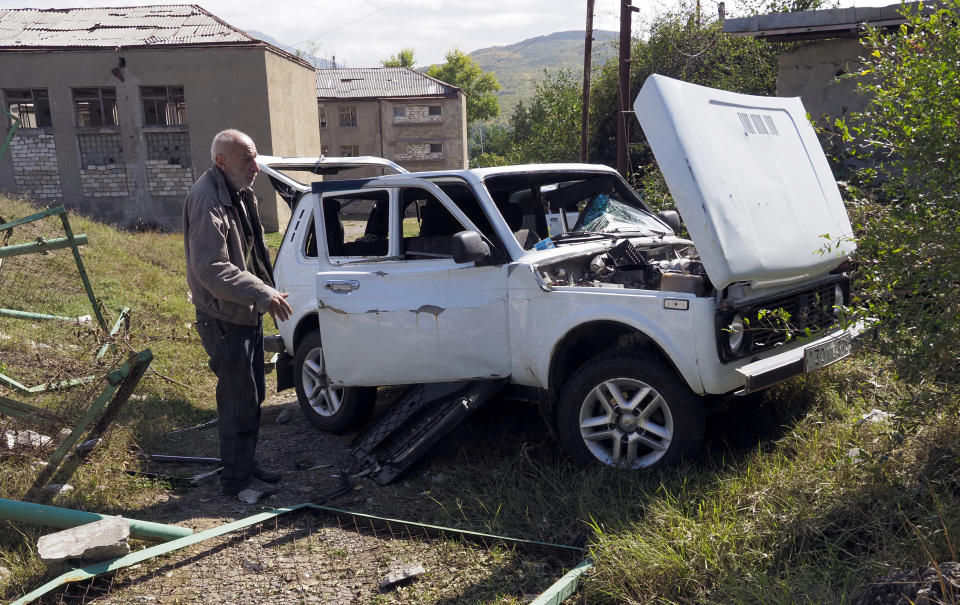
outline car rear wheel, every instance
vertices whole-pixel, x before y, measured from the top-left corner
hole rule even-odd
[[[697,397],[669,365],[659,356],[646,351],[620,349],[601,354],[588,361],[575,372],[564,388],[558,408],[558,432],[565,449],[580,464],[600,463],[621,468],[634,469],[675,463],[684,458],[696,455],[702,447],[704,438],[704,409]]]
[[[376,387],[331,387],[325,372],[321,339],[318,330],[307,335],[298,346],[294,362],[295,366],[296,390],[299,403],[307,419],[315,426],[325,431],[336,433],[343,433],[358,427],[370,418],[376,398]]]

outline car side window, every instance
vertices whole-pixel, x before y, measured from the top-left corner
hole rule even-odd
[[[408,260],[421,260],[435,258],[452,258],[451,242],[453,234],[467,229],[431,192],[418,188],[405,188],[400,193],[403,236],[401,250],[402,257]]]
[[[387,256],[389,249],[389,195],[385,190],[337,195],[323,196],[321,206],[328,253],[330,258],[347,257],[370,257]]]
[[[317,236],[313,217],[311,216],[307,229],[307,232],[304,241],[304,247],[303,252],[305,257],[310,258],[318,258],[318,251]]]

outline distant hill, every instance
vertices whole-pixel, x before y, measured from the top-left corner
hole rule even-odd
[[[518,100],[532,97],[534,80],[542,78],[545,69],[551,71],[566,67],[577,73],[582,73],[584,45],[584,31],[563,31],[524,40],[510,45],[489,47],[468,53],[485,71],[493,71],[503,87],[499,93],[501,113],[496,122],[504,123],[511,114]],[[618,33],[613,31],[598,30],[594,32],[593,51],[593,70],[602,65],[606,60],[616,56]]]
[[[311,54],[283,44],[279,42],[265,33],[253,30],[247,30],[248,34],[275,46],[294,55],[299,56],[316,67],[314,68],[329,68],[334,67],[333,63],[327,59],[321,58]]]

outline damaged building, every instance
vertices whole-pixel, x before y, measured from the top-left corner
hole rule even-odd
[[[195,179],[211,166],[209,147],[214,134],[225,128],[238,128],[250,134],[263,155],[317,155],[320,149],[315,70],[309,63],[231,26],[194,4],[121,8],[29,9],[0,10],[0,110],[0,141],[5,140],[17,119],[21,122],[0,161],[0,192],[26,196],[44,203],[61,203],[79,212],[121,225],[180,226],[183,198]],[[288,211],[266,182],[256,183],[265,228],[273,231],[286,224]]]
[[[408,68],[385,68],[342,68],[317,70],[316,80],[321,141],[324,155],[337,156],[355,156],[372,155],[389,159],[411,171],[422,171],[467,168],[466,97],[461,89]]]

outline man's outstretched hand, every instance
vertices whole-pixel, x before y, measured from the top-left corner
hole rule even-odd
[[[272,296],[267,311],[274,321],[275,322],[288,319],[291,315],[293,310],[291,306],[286,300],[290,293],[286,293],[278,292]]]

